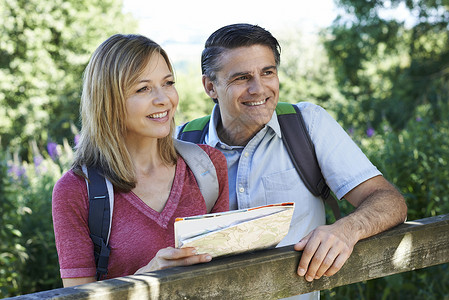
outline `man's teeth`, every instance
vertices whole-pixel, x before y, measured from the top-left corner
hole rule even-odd
[[[254,106],[260,105],[264,104],[267,100],[268,99],[266,99],[256,102],[248,102],[244,103],[245,105]]]
[[[166,110],[165,112],[153,114],[149,115],[150,118],[155,118],[153,119],[161,118],[165,117],[168,113]]]

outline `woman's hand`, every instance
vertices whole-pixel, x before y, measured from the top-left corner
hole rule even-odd
[[[197,255],[196,249],[191,247],[184,248],[180,249],[169,247],[162,249],[158,251],[155,257],[145,266],[137,270],[134,274],[138,274],[179,266],[186,266],[201,263],[209,262],[213,258],[208,254],[203,254]]]

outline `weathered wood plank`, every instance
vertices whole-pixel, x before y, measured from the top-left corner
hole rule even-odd
[[[61,289],[15,297],[13,299],[89,299],[105,297],[109,299],[210,299],[214,298],[225,299],[275,299],[339,286],[449,262],[449,214],[406,223],[381,234],[359,242],[356,246],[350,258],[339,272],[335,276],[322,278],[309,283],[295,274],[301,253],[294,251],[292,246],[258,252],[215,260],[208,264],[158,271],[136,276],[131,276],[83,285],[78,287]]]

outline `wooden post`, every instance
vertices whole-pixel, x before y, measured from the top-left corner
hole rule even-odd
[[[293,250],[291,246],[219,259],[207,264],[163,270],[142,275],[131,276],[92,283],[71,288],[59,289],[16,297],[13,299],[99,299],[103,298],[112,299],[276,299],[340,286],[449,262],[449,214],[408,222],[390,230],[357,243],[351,256],[341,270],[334,276],[321,278],[310,283],[295,274],[301,253]]]

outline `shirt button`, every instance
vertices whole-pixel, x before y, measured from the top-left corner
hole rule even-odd
[[[242,193],[246,190],[242,187],[240,187],[239,190],[240,193]]]
[[[219,146],[223,149],[226,149],[226,146],[222,144],[222,145]]]
[[[248,157],[249,155],[248,151],[247,153],[246,151],[244,154],[245,157]]]

